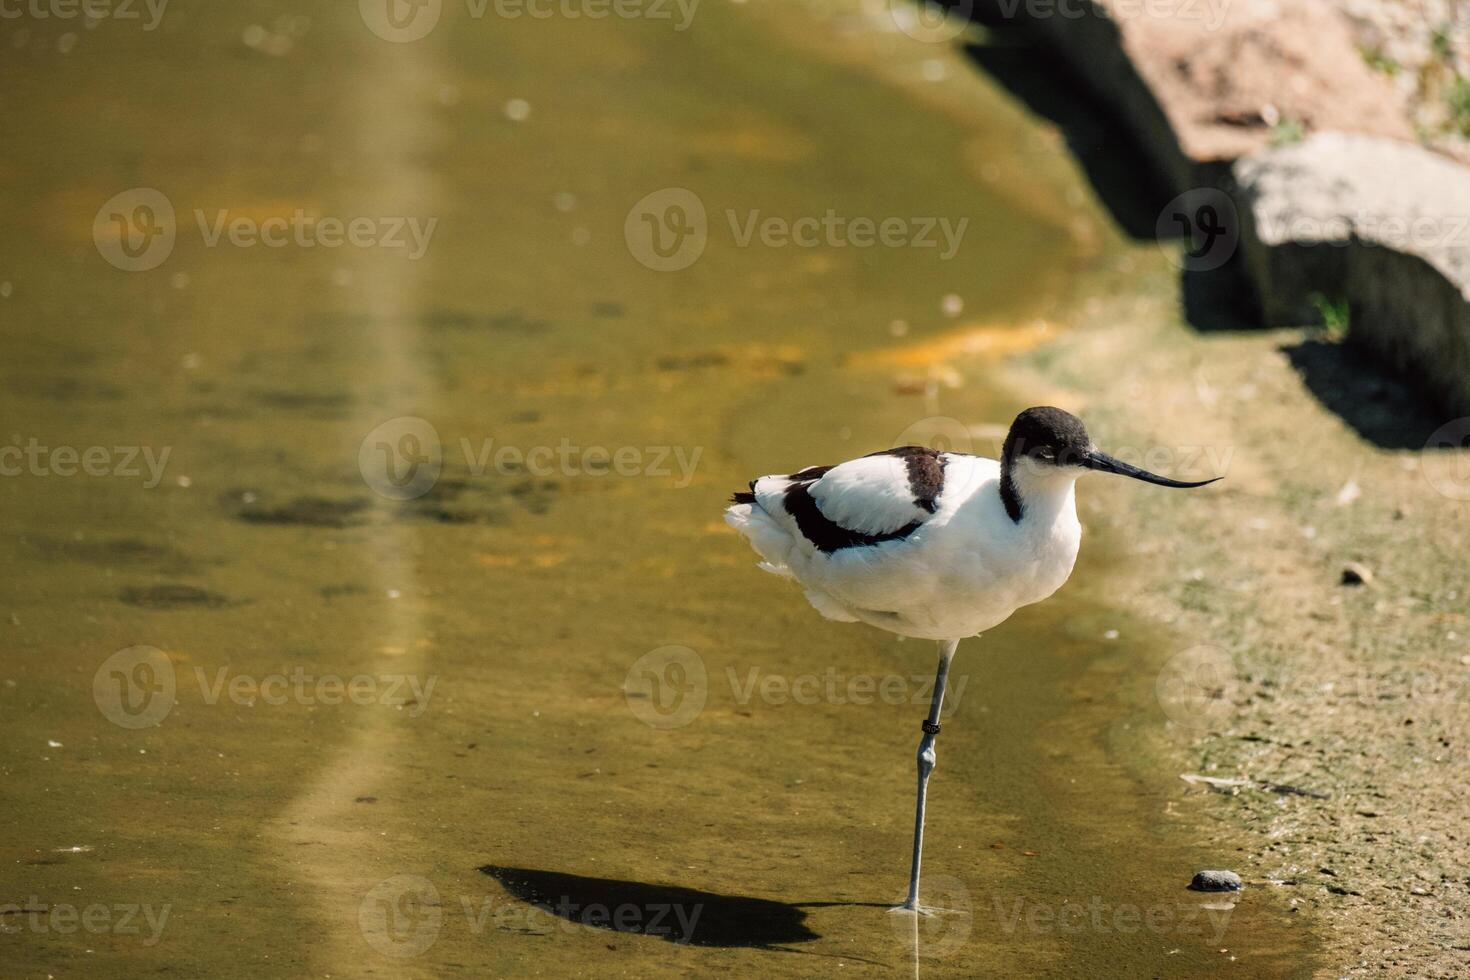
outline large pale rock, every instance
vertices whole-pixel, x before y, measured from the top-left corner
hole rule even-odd
[[[1316,321],[1313,295],[1349,304],[1351,323],[1348,336],[1421,383],[1426,394],[1452,412],[1470,416],[1470,170],[1415,145],[1358,135],[1324,132],[1295,145],[1263,151],[1238,161],[1233,168],[1245,264],[1266,320],[1274,325]]]

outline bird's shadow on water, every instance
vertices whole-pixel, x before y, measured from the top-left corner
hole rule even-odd
[[[821,938],[805,923],[808,908],[864,904],[831,902],[789,903],[746,896],[720,894],[679,886],[583,876],[564,872],[486,865],[478,869],[501,884],[512,896],[549,914],[581,926],[644,935],[691,946],[764,948],[789,952],[802,952],[784,948],[787,944],[808,942]]]

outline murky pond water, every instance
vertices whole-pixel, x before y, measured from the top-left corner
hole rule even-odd
[[[1150,692],[1167,640],[1104,604],[1105,539],[1090,538],[1078,583],[961,651],[932,793],[925,895],[962,912],[919,923],[886,914],[905,883],[918,730],[933,648],[821,620],[719,521],[727,493],[755,474],[838,459],[942,431],[989,453],[988,434],[1035,394],[1008,389],[971,355],[1035,345],[1087,295],[1146,288],[1131,268],[1161,261],[1118,237],[1052,133],[948,46],[894,32],[884,5],[700,5],[693,20],[502,17],[450,2],[423,39],[344,4],[170,6],[158,26],[31,17],[0,24],[7,144],[0,195],[12,232],[0,243],[2,580],[3,954],[6,975],[685,975],[693,972],[1152,975],[1307,973],[1313,939],[1269,887],[1256,887],[1228,914],[1181,888],[1198,865],[1229,861],[1218,835],[1168,812],[1175,779],[1120,733],[1164,724]]]

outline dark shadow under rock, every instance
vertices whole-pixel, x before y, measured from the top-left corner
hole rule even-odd
[[[1382,449],[1421,450],[1429,438],[1445,421],[1433,410],[1426,397],[1354,346],[1319,340],[1307,340],[1282,348],[1305,385],[1324,407],[1340,416],[1364,439]]]
[[[1160,213],[1172,195],[1167,181],[1106,106],[1090,94],[1087,84],[1079,84],[1071,67],[1021,31],[1013,27],[993,29],[994,43],[967,45],[966,52],[978,67],[1034,112],[1056,124],[1098,196],[1123,232],[1135,240],[1154,239]]]

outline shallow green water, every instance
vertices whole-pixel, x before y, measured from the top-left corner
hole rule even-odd
[[[932,648],[820,619],[718,522],[724,497],[751,476],[883,448],[935,416],[1001,424],[1027,397],[977,373],[928,382],[915,349],[956,329],[1027,332],[1094,292],[1142,288],[1117,263],[1159,260],[1119,240],[1051,134],[944,46],[915,43],[854,8],[701,7],[688,31],[657,20],[477,19],[452,3],[426,39],[392,44],[369,32],[351,5],[170,8],[157,30],[30,19],[0,24],[0,97],[11,134],[0,195],[13,232],[0,244],[1,446],[49,448],[1,483],[1,715],[6,975],[434,975],[911,972],[909,923],[886,915],[906,877],[913,759]],[[1253,977],[1307,973],[1312,937],[1265,887],[1216,919],[1182,886],[1197,866],[1225,861],[1216,834],[1166,815],[1174,773],[1109,751],[1109,732],[1164,723],[1148,692],[1168,641],[1098,602],[1102,540],[1089,539],[1079,584],[962,650],[931,797],[928,895],[968,913],[923,923],[918,966],[925,975],[1187,975],[1235,969]],[[959,248],[741,245],[738,229],[758,217],[824,217],[969,219]],[[297,208],[322,218],[435,221],[419,259],[406,248],[208,243],[223,220],[289,220]],[[704,253],[685,269],[663,273],[625,222],[636,201],[670,187],[692,190],[709,215]],[[533,909],[522,898],[607,907],[641,929],[697,915],[690,944],[571,923]],[[175,211],[173,250],[154,269],[125,270],[154,259],[136,194],[98,216],[105,201],[139,186],[159,190]],[[437,438],[443,473],[427,495],[396,500],[383,461],[400,477]],[[102,448],[88,476],[53,447]],[[673,242],[678,219],[657,196],[648,209]],[[352,694],[295,678],[364,679]],[[646,653],[682,646],[681,675]],[[136,255],[113,247],[119,213]]]

